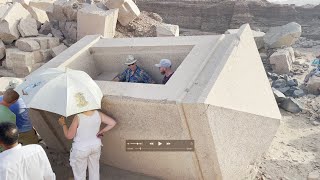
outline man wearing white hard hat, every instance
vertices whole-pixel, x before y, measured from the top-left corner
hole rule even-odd
[[[167,82],[171,77],[174,73],[174,72],[171,68],[172,64],[170,60],[168,59],[161,59],[159,63],[160,64],[155,64],[156,67],[158,67],[161,74],[165,76],[164,77],[162,81],[162,84],[166,84]]]
[[[115,80],[122,82],[141,83],[150,83],[152,84],[156,82],[151,78],[152,77],[148,74],[136,64],[137,61],[138,60],[133,57],[135,56],[129,55],[126,60],[125,65],[129,66],[128,67],[124,72],[115,77],[114,81]]]

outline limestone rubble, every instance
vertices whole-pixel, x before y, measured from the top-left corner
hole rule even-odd
[[[3,42],[7,43],[11,43],[15,40],[17,40],[20,36],[19,30],[18,29],[18,25],[21,19],[24,18],[31,17],[30,13],[19,3],[14,3],[6,12],[3,16],[0,23],[0,38]]]

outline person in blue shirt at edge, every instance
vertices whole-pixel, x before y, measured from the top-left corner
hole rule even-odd
[[[152,77],[148,74],[136,64],[137,60],[132,55],[128,55],[128,56],[125,63],[128,67],[124,72],[116,76],[113,80],[114,81],[124,82],[139,83],[148,83],[153,84],[156,82],[151,78]]]
[[[16,101],[16,102],[9,107],[9,108],[16,116],[16,126],[18,127],[19,133],[19,142],[23,145],[34,144],[38,144],[39,139],[36,132],[33,128],[32,124],[29,117],[29,110],[21,97]],[[18,82],[13,81],[9,81],[9,86],[5,89],[14,88],[18,85]],[[4,96],[0,96],[0,101],[2,101],[3,97]]]

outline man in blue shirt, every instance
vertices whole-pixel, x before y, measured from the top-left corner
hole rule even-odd
[[[141,83],[147,83],[154,84],[155,82],[151,77],[151,76],[138,66],[136,65],[137,59],[136,59],[131,55],[129,55],[125,63],[128,67],[124,72],[115,77],[115,80],[122,82]]]
[[[29,118],[29,110],[26,106],[22,98],[19,98],[16,102],[9,107],[9,108],[16,116],[16,124],[18,128],[19,132],[19,142],[24,145],[31,144],[37,144],[38,142],[38,137],[35,131]],[[0,96],[0,101],[2,101],[3,97],[4,96]]]
[[[12,104],[9,108],[16,116],[16,126],[18,127],[19,133],[19,143],[23,144],[24,145],[33,144],[37,144],[39,140],[36,132],[33,128],[32,124],[29,117],[29,110],[21,97],[16,102]],[[6,89],[11,88],[15,88],[18,84],[18,82],[11,81]],[[2,101],[3,97],[4,96],[0,96],[0,102]]]

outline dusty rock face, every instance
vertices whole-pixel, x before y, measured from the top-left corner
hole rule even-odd
[[[271,29],[266,33],[264,37],[264,41],[269,48],[280,48],[284,46],[290,46],[294,44],[299,38],[301,35],[301,25],[298,24],[294,22],[282,26],[269,28]]]
[[[36,36],[38,35],[37,24],[37,23],[35,19],[28,17],[30,18],[21,19],[19,25],[18,24],[18,29],[22,37],[29,37]]]
[[[18,25],[20,21],[20,19],[25,18],[31,17],[30,13],[19,3],[14,3],[7,11],[2,18],[2,20],[0,23],[0,39],[4,41],[3,42],[7,43],[11,43],[12,42],[20,37],[20,34],[18,29]]]
[[[235,3],[233,13],[234,13],[232,17],[230,26],[231,28],[235,27],[236,28],[241,26],[243,24],[248,23],[252,24],[250,23],[254,22],[253,19],[254,18],[252,14],[250,12],[248,3],[245,1],[239,0],[241,1],[235,1]]]
[[[258,28],[265,33],[271,27],[280,26],[294,21],[302,25],[302,35],[311,38],[320,39],[319,27],[320,19],[313,18],[319,13],[320,6],[310,8],[302,7],[298,7],[287,5],[283,5],[273,4],[263,0],[247,1],[242,0],[232,1],[227,0],[223,1],[218,0],[216,1],[208,0],[210,1],[199,1],[195,0],[185,1],[160,0],[162,1],[146,0],[137,0],[137,4],[140,9],[146,11],[158,13],[159,15],[163,17],[165,22],[179,25],[181,28],[198,29],[204,31],[213,31],[219,33],[223,33],[228,29],[233,28],[231,29],[239,28],[239,24],[250,23],[250,25],[253,29]]]

